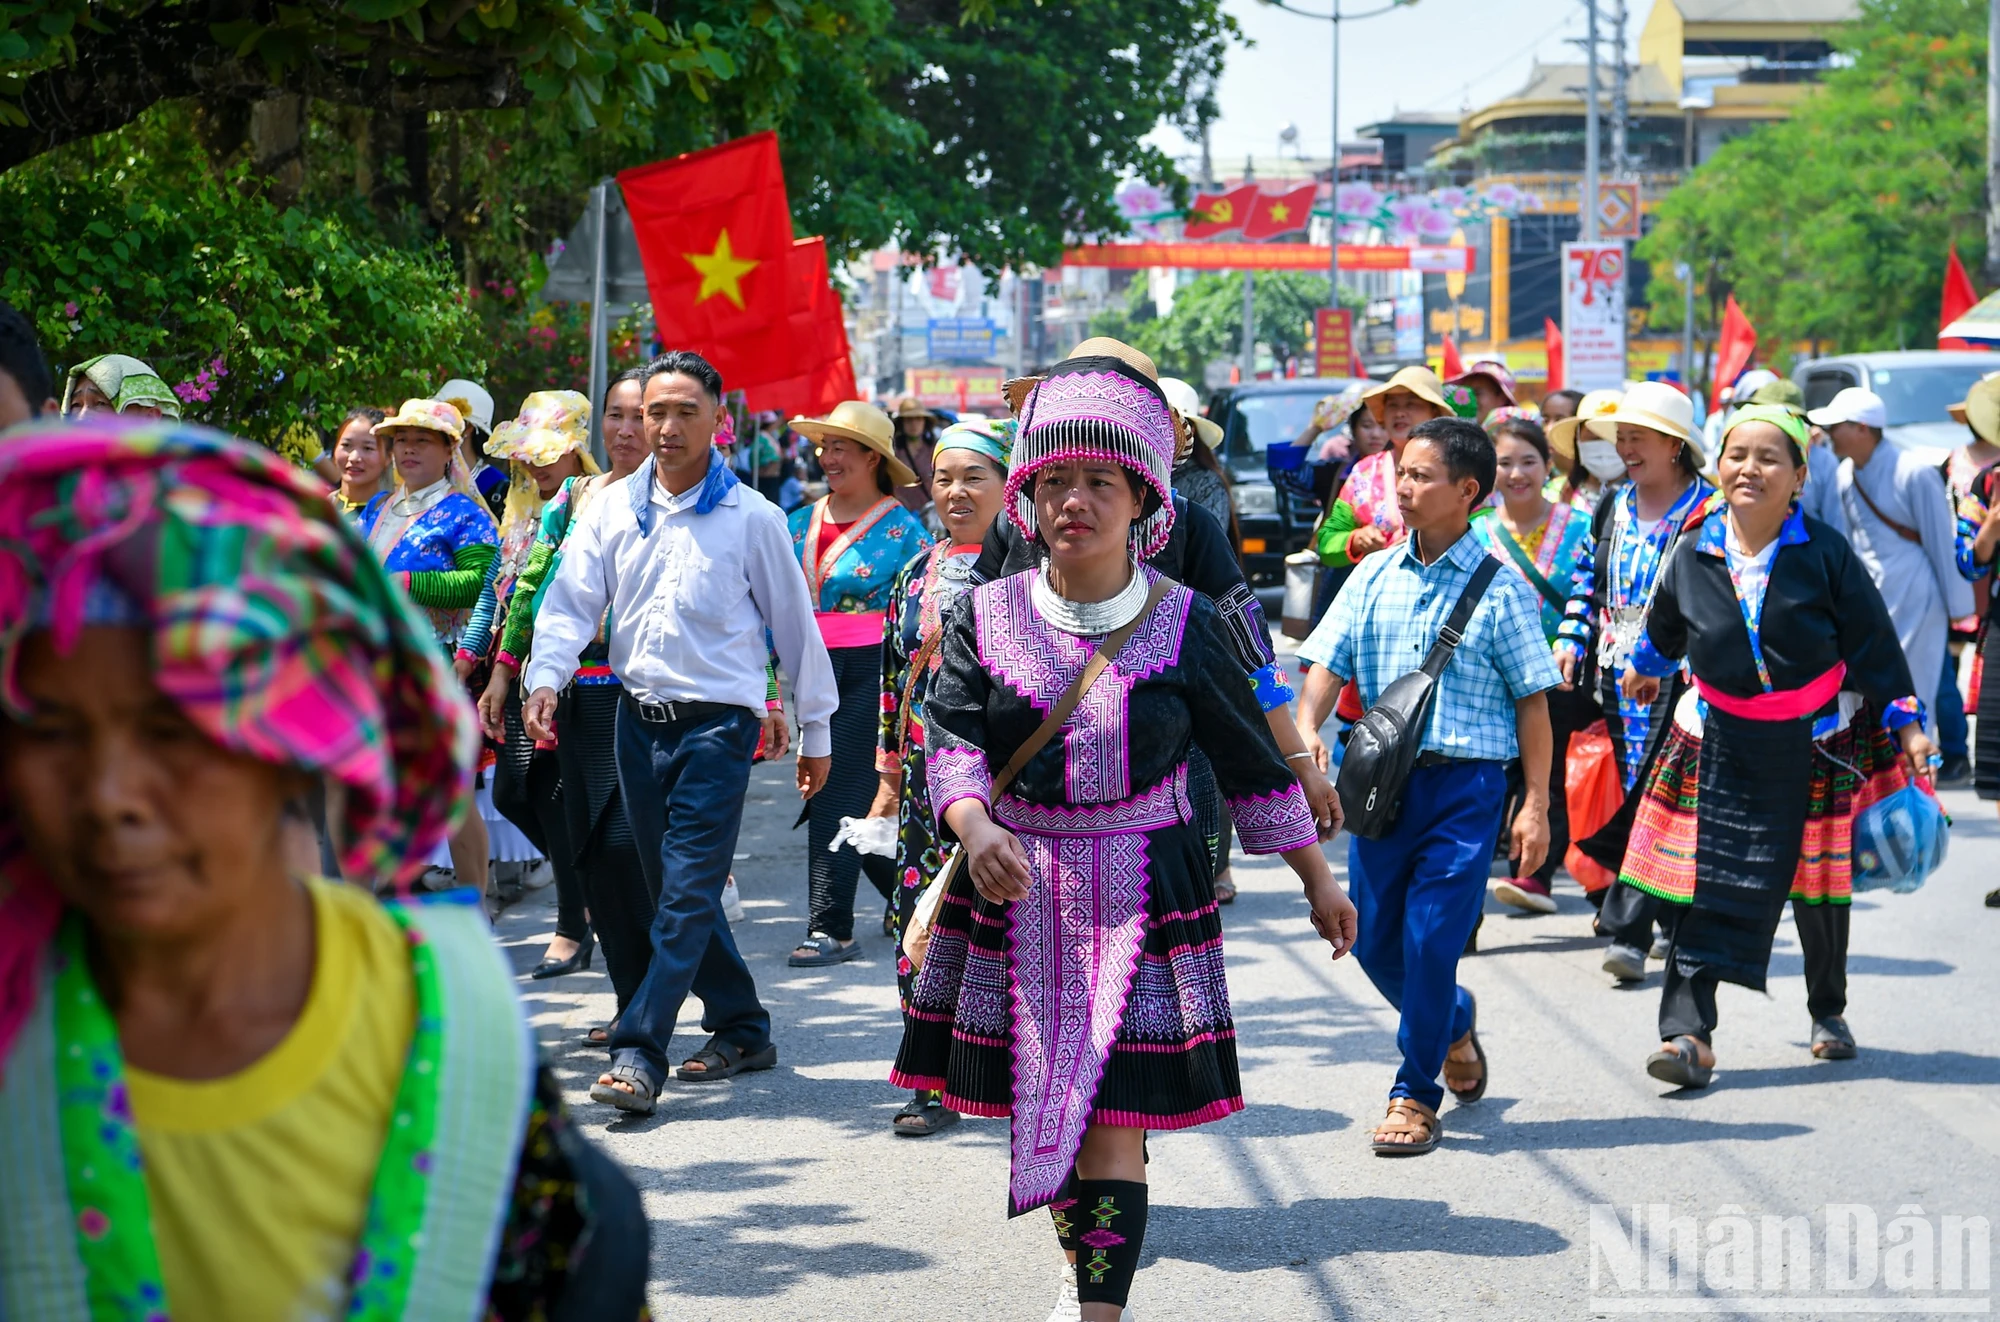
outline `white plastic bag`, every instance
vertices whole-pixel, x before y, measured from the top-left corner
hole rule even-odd
[[[838,830],[828,847],[830,852],[836,852],[844,845],[851,845],[859,854],[872,854],[894,859],[897,854],[897,820],[889,817],[874,817],[858,818],[842,816]]]

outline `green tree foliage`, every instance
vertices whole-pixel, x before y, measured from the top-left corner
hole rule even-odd
[[[0,123],[13,130],[0,137],[0,169],[72,140],[123,126],[159,100],[192,96],[239,107],[284,93],[392,112],[559,102],[584,127],[653,107],[658,92],[673,85],[699,101],[713,83],[734,76],[734,65],[701,24],[671,26],[628,0],[312,0],[290,5],[258,0],[161,3],[156,0],[42,0],[0,6]],[[798,8],[770,7],[768,23],[792,22]]]
[[[1864,0],[1862,16],[1837,39],[1854,63],[1835,71],[1793,117],[1728,143],[1661,203],[1657,225],[1636,250],[1653,265],[1654,326],[1680,325],[1683,293],[1672,265],[1689,262],[1713,328],[1732,289],[1768,346],[1811,343],[1848,350],[1934,346],[1944,259],[1951,241],[1975,270],[1984,251],[1986,5],[1980,0]]]
[[[1242,334],[1242,277],[1235,273],[1207,273],[1176,291],[1169,317],[1157,317],[1144,280],[1136,278],[1128,288],[1126,308],[1109,310],[1092,319],[1091,334],[1120,338],[1151,355],[1163,373],[1199,383],[1208,362],[1239,360]],[[1327,277],[1293,271],[1257,272],[1253,294],[1255,338],[1280,361],[1305,354],[1316,309],[1327,306]],[[1358,309],[1363,301],[1355,290],[1342,288],[1342,305]]]
[[[0,296],[29,314],[53,363],[66,366],[107,351],[143,357],[187,399],[186,415],[294,453],[309,447],[303,426],[330,424],[357,402],[393,403],[431,390],[446,377],[485,369],[479,325],[442,250],[389,246],[340,218],[280,208],[199,171],[156,173],[137,157],[84,169],[59,155],[0,176],[0,232],[8,235],[9,261],[0,278]]]

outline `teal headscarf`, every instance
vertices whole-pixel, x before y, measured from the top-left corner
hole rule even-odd
[[[988,420],[964,421],[952,424],[940,434],[933,447],[933,456],[948,449],[962,449],[980,454],[996,462],[1004,472],[1009,464],[1016,423],[1012,418],[998,422]]]
[[[1731,417],[1723,434],[1724,444],[1730,431],[1745,422],[1764,422],[1778,427],[1792,441],[1798,462],[1802,465],[1811,446],[1811,437],[1804,417],[1796,411],[1783,405],[1764,403],[1753,403],[1740,409]]]

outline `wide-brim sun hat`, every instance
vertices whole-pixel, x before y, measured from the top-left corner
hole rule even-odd
[[[1553,453],[1568,463],[1574,464],[1578,458],[1578,432],[1587,421],[1593,418],[1614,416],[1622,397],[1622,391],[1607,389],[1600,389],[1586,393],[1578,402],[1576,414],[1571,417],[1550,422],[1545,425],[1545,433]]]
[[[1031,480],[1040,469],[1057,462],[1090,459],[1114,462],[1137,475],[1157,498],[1157,505],[1135,524],[1136,553],[1143,560],[1163,548],[1173,527],[1172,470],[1184,443],[1191,443],[1192,430],[1167,400],[1154,362],[1146,354],[1112,338],[1098,337],[1085,340],[1043,377],[1009,380],[1002,389],[1019,418],[1019,430],[1005,491],[1009,515],[1023,535],[1033,539],[1037,530]]]
[[[1468,385],[1473,377],[1485,376],[1494,381],[1509,405],[1515,405],[1518,400],[1516,381],[1505,365],[1495,359],[1477,359],[1456,375],[1443,383],[1447,385]]]
[[[1946,411],[1952,420],[1961,424],[1969,424],[1968,405],[1972,394],[1978,384],[2000,378],[2000,371],[1985,373],[1972,389],[1968,390],[1966,398],[1946,406]]]
[[[1172,377],[1161,377],[1158,382],[1170,405],[1192,431],[1195,438],[1212,450],[1219,448],[1224,438],[1223,428],[1203,415],[1199,394],[1191,384],[1180,378]]]
[[[1388,394],[1400,389],[1414,395],[1439,411],[1439,416],[1452,416],[1457,412],[1445,396],[1442,383],[1434,372],[1423,366],[1408,366],[1399,370],[1386,381],[1364,391],[1361,399],[1377,422],[1383,421],[1383,402]]]
[[[1644,381],[1635,384],[1625,393],[1616,411],[1610,414],[1588,418],[1583,425],[1589,434],[1600,439],[1615,441],[1619,424],[1647,428],[1683,442],[1691,448],[1699,461],[1707,458],[1699,435],[1694,429],[1692,400],[1668,382]]]
[[[431,399],[454,405],[464,419],[482,433],[490,434],[493,430],[494,402],[489,392],[478,383],[462,378],[456,378],[446,382]]]
[[[887,466],[893,483],[899,486],[916,485],[919,480],[915,472],[894,454],[895,425],[880,407],[864,401],[852,400],[842,402],[823,418],[796,418],[789,423],[791,429],[814,441],[837,438],[851,440],[877,453]]]
[[[1991,374],[1974,384],[1963,403],[1963,420],[1983,441],[2000,445],[2000,374]]]
[[[556,463],[566,455],[589,447],[591,411],[587,397],[571,389],[532,392],[524,400],[517,416],[500,426],[482,448],[489,458],[523,462],[543,467]]]
[[[372,432],[377,436],[392,440],[395,432],[406,430],[419,430],[439,434],[450,443],[463,438],[466,418],[454,403],[436,399],[414,398],[406,400],[395,414],[374,425]]]
[[[915,396],[905,396],[899,402],[893,416],[898,420],[909,418],[935,419],[939,416],[926,406]]]

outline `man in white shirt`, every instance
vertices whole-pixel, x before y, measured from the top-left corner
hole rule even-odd
[[[659,895],[649,970],[610,1036],[611,1067],[591,1090],[592,1098],[630,1112],[650,1113],[667,1075],[667,1045],[688,992],[701,998],[709,1041],[677,1072],[684,1081],[712,1081],[776,1064],[769,1020],[721,911],[765,700],[765,629],[794,685],[794,704],[802,729],[796,784],[807,799],[826,783],[837,687],[783,515],[752,488],[741,483],[711,443],[721,415],[722,378],[699,354],[675,350],[651,363],[643,394],[646,435],[654,453],[634,474],[593,501],[565,541],[560,566],[537,613],[522,719],[530,737],[549,739],[557,695],[609,611],[610,662],[627,694],[618,716],[616,751],[621,791],[640,856]]]
[[[1807,414],[1812,423],[1825,429],[1840,461],[1836,486],[1846,534],[1880,590],[1920,695],[1937,692],[1946,661],[1950,620],[1974,613],[1972,593],[1956,564],[1956,514],[1936,464],[1883,439],[1887,410],[1881,397],[1863,388],[1841,389],[1825,407]],[[1931,732],[1936,733],[1935,711],[1928,713]]]

